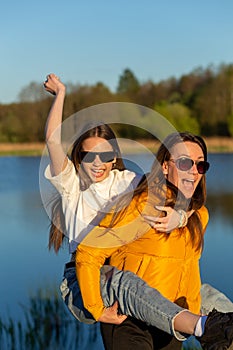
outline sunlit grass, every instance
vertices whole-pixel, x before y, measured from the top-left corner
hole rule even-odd
[[[37,150],[19,150],[13,151],[13,150],[11,151],[0,151],[0,156],[41,156],[42,154],[43,153]]]
[[[45,147],[45,143],[36,143],[30,142],[32,143],[0,143],[0,156],[41,156]],[[205,139],[209,153],[233,153],[233,138],[225,137],[210,137]],[[128,143],[128,139],[124,144],[124,140],[121,140],[121,147],[122,151],[132,153],[140,153],[142,149],[141,148],[142,145],[153,153],[156,153],[159,143],[153,140],[143,139],[139,139],[133,146]]]

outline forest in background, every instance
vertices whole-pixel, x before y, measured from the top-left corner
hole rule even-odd
[[[188,130],[206,137],[233,137],[233,64],[227,65],[223,64],[217,67],[197,68],[191,72],[178,78],[173,77],[156,83],[151,80],[141,83],[130,69],[126,68],[119,77],[116,92],[112,92],[107,86],[100,82],[93,85],[82,85],[66,82],[67,92],[64,109],[64,119],[87,107],[102,103],[113,102],[128,102],[142,105],[158,112],[167,119],[179,131]],[[31,82],[28,86],[24,87],[19,94],[19,102],[10,104],[0,104],[0,143],[44,142],[44,127],[53,97],[44,91],[43,83]],[[144,130],[140,131],[119,126],[117,131],[120,136],[125,137],[138,138],[149,137]]]

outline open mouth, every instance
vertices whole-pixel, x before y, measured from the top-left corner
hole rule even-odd
[[[193,191],[194,189],[194,185],[195,181],[193,179],[191,180],[187,179],[183,179],[182,182],[182,184],[185,189],[185,190],[189,191]]]
[[[104,170],[102,169],[91,169],[91,171],[92,175],[96,178],[100,177],[104,174]]]

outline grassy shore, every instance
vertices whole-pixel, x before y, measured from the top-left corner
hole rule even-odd
[[[45,143],[0,143],[0,156],[40,156],[45,148]],[[233,137],[230,138],[226,137],[213,137],[209,138],[205,138],[209,153],[233,153]],[[133,147],[131,143],[121,141],[121,144],[120,144],[122,151],[132,153],[138,153],[142,151],[142,144],[146,148],[155,153],[159,144],[154,141],[148,140],[137,140],[133,145]]]
[[[40,156],[42,153],[44,149],[45,145],[44,143],[0,143],[0,156]]]

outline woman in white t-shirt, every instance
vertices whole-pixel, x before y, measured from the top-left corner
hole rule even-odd
[[[69,239],[69,249],[71,256],[71,261],[65,265],[64,277],[61,286],[62,297],[71,312],[79,321],[87,323],[94,323],[95,321],[90,313],[84,308],[80,291],[76,276],[74,259],[77,246],[87,234],[101,219],[113,204],[115,199],[123,193],[133,191],[140,179],[134,172],[126,170],[122,160],[120,150],[114,133],[108,125],[101,123],[88,123],[80,133],[72,148],[71,159],[65,154],[61,141],[61,129],[63,108],[65,96],[65,86],[55,74],[49,74],[44,84],[45,89],[56,97],[50,110],[45,129],[46,142],[50,159],[50,163],[45,172],[45,176],[55,187],[60,195],[53,207],[49,243],[49,247],[58,252],[65,237]],[[175,331],[193,334],[195,325],[200,317],[185,310],[164,298],[157,290],[153,290],[154,301],[156,312],[152,318],[147,322],[173,335],[180,339],[184,339]],[[118,314],[118,307],[124,314],[124,305],[120,304],[121,291],[129,285],[119,282],[115,288],[115,300],[110,300],[109,296],[104,299],[107,294],[107,280],[105,276],[101,279],[103,291],[103,299],[106,306],[106,312],[100,321],[115,324],[121,324],[128,316]],[[166,217],[148,218],[149,222],[158,230],[168,232],[187,223],[187,214],[183,212],[177,212],[173,209],[168,207],[161,207],[161,210],[168,212]],[[140,315],[137,314],[137,296],[129,295],[135,299],[135,310],[131,310],[130,316],[140,319]],[[132,273],[129,278],[142,287],[141,279]],[[114,276],[111,276],[112,286],[115,286]],[[144,284],[145,289],[151,289],[148,285]]]

